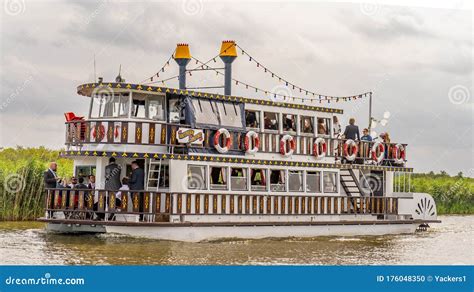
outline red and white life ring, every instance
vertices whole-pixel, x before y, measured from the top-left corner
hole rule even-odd
[[[383,160],[385,153],[385,146],[382,142],[378,141],[376,142],[375,142],[371,149],[371,158],[378,163],[379,163]],[[377,149],[379,152],[378,156],[377,154]]]
[[[321,159],[325,157],[327,153],[327,147],[326,140],[323,138],[320,137],[316,139],[313,144],[313,154],[316,158],[317,159]],[[320,153],[320,146],[322,151]]]
[[[397,143],[399,144],[394,145],[392,151],[392,156],[396,163],[401,164],[405,162],[406,156],[405,147],[401,144]]]
[[[96,124],[92,129],[92,136],[94,139],[95,140],[101,141],[105,136],[105,129],[104,125],[101,124],[99,125]]]
[[[260,145],[260,142],[258,134],[254,131],[248,131],[246,135],[244,141],[244,145],[246,153],[250,154],[254,154],[259,151],[258,150]],[[250,150],[250,142],[252,138],[253,149],[252,147]]]
[[[354,140],[350,139],[344,143],[343,152],[344,158],[348,160],[349,161],[354,161],[356,157],[358,152],[358,148],[357,144]],[[349,147],[351,147],[352,145],[352,152],[353,153],[349,154]]]
[[[294,138],[290,135],[287,134],[283,136],[280,141],[280,152],[282,156],[288,157],[292,155],[295,150],[296,146]],[[289,144],[289,149],[287,149],[287,141]]]
[[[219,153],[227,153],[231,146],[231,136],[228,130],[224,128],[222,128],[218,130],[214,136],[214,146]],[[224,135],[225,141],[225,145],[223,148],[220,144],[220,136],[223,135]]]

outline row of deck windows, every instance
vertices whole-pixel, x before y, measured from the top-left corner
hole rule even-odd
[[[292,191],[290,192],[328,193],[337,193],[337,172],[331,171],[312,171],[256,168],[228,167],[197,165],[188,165],[188,189],[201,190],[226,190],[237,191],[262,191],[281,192]]]
[[[301,133],[323,135],[330,135],[330,128],[331,122],[329,118],[323,118],[317,117],[316,119],[317,125],[315,125],[315,117],[311,116],[307,116],[290,114],[285,113],[281,114],[274,112],[264,112],[252,110],[245,110],[246,118],[246,127],[262,130],[272,130],[279,131],[281,127],[282,131],[291,132],[297,132],[298,127]],[[263,129],[262,128],[262,123],[261,116],[263,113]]]

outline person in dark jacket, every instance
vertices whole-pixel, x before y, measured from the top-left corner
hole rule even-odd
[[[355,119],[350,117],[349,124],[350,125],[346,126],[343,136],[344,134],[345,139],[351,139],[355,141],[360,140],[360,134],[358,126],[355,125]]]
[[[83,177],[79,177],[78,179],[78,183],[73,186],[74,189],[79,189],[83,190],[88,189],[88,187],[85,183],[84,185],[84,179]]]
[[[116,191],[120,189],[121,185],[120,179],[121,173],[121,168],[116,162],[115,158],[111,157],[109,160],[109,165],[106,166],[105,171],[105,189],[107,190],[111,190]]]
[[[51,162],[48,170],[44,172],[44,184],[45,188],[57,188],[58,184],[62,181],[61,180],[57,175],[56,173],[57,169],[57,165],[55,162]]]
[[[138,163],[137,161],[133,161],[131,165],[132,169],[132,171],[130,179],[128,183],[129,184],[129,188],[131,191],[137,191],[144,190],[144,181],[145,177],[144,170],[140,168]],[[143,212],[143,193],[139,193],[139,192],[134,193],[132,192],[132,201],[135,196],[138,196],[139,200],[139,212]],[[140,214],[140,220],[144,219],[143,218],[143,214]]]
[[[131,165],[132,169],[132,173],[129,182],[129,186],[130,190],[144,190],[144,179],[145,177],[144,170],[140,168],[137,161],[133,161]]]

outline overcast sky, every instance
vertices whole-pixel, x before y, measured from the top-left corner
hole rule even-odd
[[[177,43],[189,42],[192,56],[205,61],[218,54],[221,40],[232,39],[263,64],[290,81],[310,90],[330,95],[350,95],[368,91],[374,91],[374,118],[381,119],[386,111],[391,113],[386,126],[376,126],[375,132],[390,132],[393,141],[408,143],[407,158],[417,172],[445,170],[452,174],[462,171],[473,176],[473,69],[473,16],[469,1],[406,1],[418,6],[396,6],[380,0],[371,4],[353,3],[275,1],[213,2],[194,0],[166,2],[65,1],[4,0],[0,24],[1,60],[0,147],[44,145],[59,150],[64,144],[64,112],[72,111],[84,116],[89,105],[86,98],[76,95],[76,86],[94,79],[93,56],[96,55],[97,75],[113,81],[121,64],[123,77],[129,82],[139,82],[157,72],[172,53]],[[282,90],[281,84],[266,74],[246,57],[239,56],[234,63],[234,78],[263,88]],[[354,116],[360,127],[367,127],[368,107],[366,100],[329,105],[346,110],[342,123]],[[187,79],[189,86],[221,85],[223,79],[212,73],[195,73]],[[233,94],[261,97],[253,92],[234,86]],[[173,62],[161,76],[176,76],[177,66]],[[174,80],[166,86],[178,86]],[[216,67],[223,66],[217,59]]]

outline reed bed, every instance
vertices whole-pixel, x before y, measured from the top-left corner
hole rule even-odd
[[[16,148],[8,148],[0,151],[0,221],[11,221],[32,220],[43,215],[44,211],[45,194],[43,186],[43,173],[48,167],[49,162],[54,161],[58,162],[58,174],[62,176],[72,176],[72,161],[67,159],[59,159],[59,151],[51,150],[42,147],[38,148],[26,148],[18,147]]]

